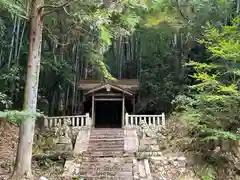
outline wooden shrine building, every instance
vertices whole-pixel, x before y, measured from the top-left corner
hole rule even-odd
[[[125,113],[135,113],[135,105],[137,101],[138,92],[139,84],[138,80],[134,79],[124,79],[122,80],[111,81],[107,80],[102,81],[92,80],[81,80],[78,86],[78,89],[81,90],[83,95],[82,110],[85,113],[89,113],[91,117],[94,127],[107,127],[118,128],[124,126],[124,121]]]

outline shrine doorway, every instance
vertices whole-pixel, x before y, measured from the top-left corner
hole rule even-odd
[[[122,101],[96,101],[95,104],[95,127],[98,128],[121,128],[122,126]]]

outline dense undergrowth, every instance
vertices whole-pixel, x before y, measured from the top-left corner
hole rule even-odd
[[[202,137],[197,134],[196,131],[189,130],[189,124],[185,120],[183,116],[175,114],[168,118],[167,133],[167,138],[160,143],[165,153],[166,152],[183,152],[187,159],[187,169],[192,171],[202,180],[223,180],[227,179],[232,180],[236,180],[240,179],[239,162],[240,158],[239,153],[237,155],[234,150],[237,147],[235,142],[231,142],[228,140],[223,142],[219,141],[203,141]],[[218,149],[219,146],[222,149]]]
[[[238,162],[240,157],[239,146],[240,135],[239,132],[240,107],[239,74],[240,50],[239,37],[240,39],[239,27],[240,19],[237,18],[233,20],[231,25],[223,27],[219,29],[210,26],[206,28],[204,38],[200,42],[204,44],[212,55],[203,62],[196,62],[190,61],[185,65],[189,68],[193,68],[196,72],[190,76],[196,80],[194,84],[189,86],[185,94],[179,95],[172,102],[175,107],[175,112],[173,116],[175,119],[172,123],[182,123],[181,130],[173,130],[177,133],[173,135],[174,140],[168,143],[175,142],[184,150],[196,154],[204,160],[207,165],[210,172],[204,179],[239,179],[240,171]],[[182,135],[179,138],[178,133]]]

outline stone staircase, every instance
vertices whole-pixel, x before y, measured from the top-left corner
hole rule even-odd
[[[122,129],[92,129],[91,131],[88,149],[88,152],[91,153],[92,156],[97,156],[110,157],[119,156],[123,155],[124,147],[124,133]]]
[[[101,180],[101,179],[105,180],[109,179],[114,180],[133,180],[133,159],[130,157],[124,157],[124,129],[112,129],[93,129],[91,130],[89,142],[87,151],[83,153],[82,162],[79,169],[79,174],[86,180]]]

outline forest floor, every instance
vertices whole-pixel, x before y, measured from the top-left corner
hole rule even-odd
[[[0,179],[6,179],[12,171],[12,169],[13,165],[16,154],[18,139],[18,127],[14,125],[11,125],[7,123],[3,122],[3,119],[0,126]]]
[[[11,176],[14,167],[14,163],[16,155],[18,142],[18,135],[19,129],[16,125],[9,124],[0,120],[0,180],[7,180],[9,176]],[[32,169],[34,175],[34,179],[38,180],[42,176],[51,179],[60,179],[61,173],[63,169],[63,162],[54,162],[50,161],[44,162],[39,162],[33,161]]]
[[[7,123],[0,118],[0,180],[7,180],[13,171],[15,158],[16,156],[18,140],[19,129],[17,126]],[[52,161],[48,160],[46,161],[33,161],[32,168],[35,180],[38,180],[42,176],[53,180],[60,179],[64,168],[63,167],[64,161]],[[167,141],[162,144],[166,150],[173,150],[177,151],[183,149],[187,149],[180,146],[190,145],[190,140],[182,137],[187,137],[183,130],[185,128],[178,125],[174,126],[172,122],[172,129],[170,130],[173,134],[170,133]],[[188,163],[188,167],[186,167],[186,171],[190,170],[191,173],[193,171],[189,167],[193,167],[200,163],[200,159],[197,160],[198,163],[196,165],[196,161],[188,161],[194,156],[191,154],[189,159],[187,155]],[[216,178],[219,180],[227,179],[232,180],[240,180],[239,176],[233,176],[231,175],[227,177],[224,174],[223,178]],[[193,176],[191,175],[190,179],[186,178],[184,179],[190,180],[194,180]]]

